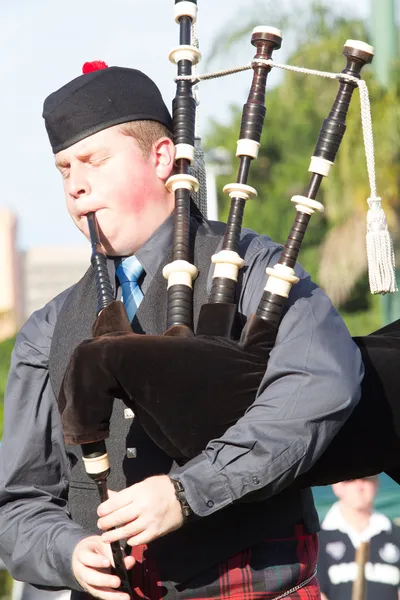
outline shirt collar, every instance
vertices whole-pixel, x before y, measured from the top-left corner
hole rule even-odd
[[[173,233],[173,214],[171,214],[156,230],[150,237],[138,250],[135,255],[142,265],[146,274],[153,278],[156,274],[162,261],[166,258],[168,252],[172,245]]]
[[[368,526],[361,532],[357,531],[348,524],[344,518],[340,510],[340,503],[336,502],[330,509],[327,514],[320,527],[325,530],[338,530],[348,535],[354,547],[358,547],[362,541],[368,541],[373,537],[384,531],[392,531],[392,526],[391,521],[384,515],[374,511],[371,515]]]

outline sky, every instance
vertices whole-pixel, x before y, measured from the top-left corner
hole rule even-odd
[[[169,50],[178,45],[179,27],[173,19],[173,0],[65,0],[0,0],[0,79],[1,83],[0,106],[1,123],[0,136],[0,206],[10,208],[18,215],[18,246],[24,250],[39,246],[85,244],[84,239],[72,223],[65,208],[60,175],[56,170],[41,115],[44,97],[80,74],[83,63],[92,60],[103,60],[110,65],[129,66],[143,70],[156,81],[169,106],[174,95],[176,67],[168,62]],[[198,38],[203,56],[208,58],[214,41],[243,25],[248,20],[250,8],[261,7],[264,18],[260,25],[276,26],[272,11],[269,19],[268,3],[275,0],[198,0]],[[228,118],[230,105],[245,103],[252,75],[245,73],[202,84],[200,90],[200,130],[204,135],[210,116],[222,122]],[[212,67],[225,68],[248,63],[255,53],[251,44],[243,42],[230,55],[222,55]],[[366,19],[369,9],[369,0],[336,0],[336,6],[351,7],[353,13]],[[283,34],[283,47],[274,57],[280,61],[285,61],[285,38]],[[268,80],[272,86],[279,75],[273,72]],[[204,62],[197,69],[204,73]],[[286,48],[291,48],[289,39]]]

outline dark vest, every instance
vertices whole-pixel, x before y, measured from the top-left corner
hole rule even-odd
[[[287,490],[265,501],[252,495],[209,516],[185,525],[181,529],[151,543],[147,551],[156,561],[161,579],[180,583],[219,562],[264,539],[286,535],[289,528],[301,522],[311,534],[319,530],[318,521],[310,489],[297,491]],[[136,419],[125,418],[123,402],[116,399],[112,416],[110,437],[107,443],[111,469],[108,485],[110,489],[119,490],[152,475],[169,472],[171,461],[147,436]],[[76,346],[83,340],[91,337],[91,328],[96,316],[96,292],[94,284],[93,272],[91,268],[72,290],[61,309],[53,335],[49,371],[54,391],[57,396],[70,355]],[[96,509],[99,503],[96,485],[88,479],[82,464],[80,447],[68,446],[67,450],[71,466],[69,492],[69,503],[73,519],[91,531],[96,533]],[[194,237],[194,262],[199,269],[199,275],[194,286],[194,320],[196,324],[201,305],[206,301],[208,275],[211,256],[215,251],[226,227],[221,223],[201,224]],[[166,283],[160,268],[145,295],[132,325],[136,331],[159,335],[166,330]]]

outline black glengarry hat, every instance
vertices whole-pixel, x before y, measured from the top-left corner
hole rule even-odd
[[[104,63],[85,63],[82,75],[74,79],[47,97],[43,107],[43,116],[51,145],[55,154],[83,139],[106,128],[131,121],[150,120],[160,122],[172,131],[172,119],[158,88],[150,78],[139,70],[121,67],[109,67]]]

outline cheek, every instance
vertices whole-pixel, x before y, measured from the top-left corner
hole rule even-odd
[[[343,494],[341,499],[346,503],[351,505],[358,502],[358,494],[356,491],[352,490],[348,490]]]
[[[143,211],[148,204],[148,200],[152,190],[150,174],[146,177],[146,173],[142,172],[139,176],[132,176],[127,179],[122,186],[119,186],[118,192],[114,198],[117,209],[125,214],[137,214]]]
[[[132,193],[121,194],[117,200],[118,206],[118,210],[125,214],[136,214],[142,212],[146,204],[146,199],[144,193],[138,193],[130,192]]]

